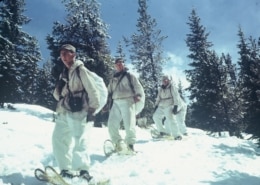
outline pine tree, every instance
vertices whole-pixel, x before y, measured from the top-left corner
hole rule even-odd
[[[258,138],[258,140],[260,145],[260,105],[259,101],[260,97],[260,55],[259,53],[260,49],[260,44],[256,40],[251,37],[247,40],[244,35],[240,27],[238,34],[240,40],[238,45],[240,57],[238,63],[240,67],[239,76],[239,83],[241,94],[241,99],[242,105],[244,109],[244,122],[248,127],[246,132],[253,134],[253,138]]]
[[[0,99],[0,103],[3,104],[3,102],[23,102],[28,103],[32,102],[33,94],[35,90],[35,80],[38,68],[37,64],[41,59],[41,57],[36,39],[25,32],[21,30],[22,26],[29,23],[29,18],[23,15],[25,5],[24,0],[4,0],[0,2],[0,71],[0,82],[1,86]]]
[[[139,16],[136,27],[138,33],[133,34],[130,39],[124,38],[125,42],[127,46],[131,46],[129,52],[131,53],[130,58],[134,67],[137,71],[139,73],[140,79],[144,87],[145,92],[146,96],[146,104],[144,109],[142,113],[151,119],[153,111],[153,103],[155,100],[157,94],[157,90],[159,86],[159,80],[162,75],[162,67],[165,62],[162,56],[162,42],[166,37],[161,35],[161,30],[156,29],[157,24],[155,19],[152,18],[148,13],[148,8],[146,0],[138,0],[138,4],[139,6],[138,10]]]
[[[188,24],[191,30],[191,33],[187,35],[186,43],[191,53],[187,56],[192,60],[190,64],[191,69],[185,71],[190,85],[187,89],[190,91],[190,100],[192,101],[191,108],[191,115],[194,125],[200,128],[213,132],[229,131],[233,135],[240,136],[241,129],[240,128],[240,124],[235,125],[233,121],[235,112],[239,111],[233,108],[231,103],[235,103],[234,98],[232,98],[231,87],[228,83],[231,76],[234,81],[234,72],[232,69],[231,58],[227,57],[218,58],[217,53],[210,48],[214,45],[207,41],[208,33],[205,33],[205,28],[200,23],[200,19],[196,14],[195,10],[192,10]],[[233,105],[237,107],[237,104]]]
[[[126,58],[126,55],[123,50],[123,47],[121,41],[119,41],[118,46],[116,52],[116,58],[122,58],[125,62]]]
[[[234,88],[237,84],[236,85],[237,80],[236,71],[236,67],[233,63],[232,65],[232,60],[230,55],[228,54],[226,55],[222,54],[222,58],[224,61],[227,67],[228,77],[228,82],[227,82],[230,86]]]
[[[48,34],[47,39],[48,47],[51,51],[52,60],[55,64],[55,67],[53,71],[55,77],[57,78],[61,71],[63,67],[62,63],[59,59],[59,49],[62,44],[67,43],[73,44],[77,49],[77,58],[83,61],[86,67],[92,71],[96,72],[100,76],[107,82],[107,78],[108,74],[106,72],[112,69],[111,59],[109,55],[108,45],[105,40],[109,38],[107,31],[107,25],[101,20],[99,10],[99,5],[96,0],[64,0],[62,1],[65,5],[67,13],[65,25],[59,22],[55,22],[53,28],[52,34]]]
[[[182,84],[181,80],[179,80],[178,85],[178,91],[182,99],[185,101],[185,97],[184,99],[185,95],[185,90]]]
[[[191,123],[193,123],[191,115],[191,111],[190,106],[188,103],[188,102],[185,97],[186,97],[185,92],[184,86],[182,84],[181,80],[179,80],[178,85],[178,91],[182,100],[187,104],[187,109],[185,121],[186,126],[190,126],[194,125]]]
[[[51,70],[54,64],[50,61],[47,61],[47,62],[43,64],[43,66],[39,71],[39,73],[36,84],[37,88],[36,89],[36,97],[41,97],[35,100],[35,104],[37,104],[50,109],[53,110],[55,110],[56,106],[56,102],[53,96],[53,89],[55,88],[54,83],[55,85],[55,79],[53,78],[51,78]]]
[[[209,101],[205,98],[206,86],[204,82],[208,80],[205,74],[209,73],[206,61],[209,61],[210,55],[210,48],[213,44],[207,41],[209,33],[205,33],[205,29],[200,23],[200,19],[197,15],[194,9],[193,9],[189,18],[189,22],[187,23],[190,27],[191,33],[187,34],[186,43],[191,53],[187,56],[192,60],[190,64],[191,69],[185,71],[187,80],[190,82],[190,86],[187,89],[190,93],[191,106],[193,122],[194,126],[200,127],[203,122],[209,126],[203,126],[208,129],[210,126],[207,115],[211,115],[210,110],[203,106]]]
[[[220,106],[221,104],[220,111],[220,115],[222,115],[222,119],[223,127],[226,131],[229,131],[230,136],[236,136],[240,138],[242,138],[242,134],[241,134],[245,129],[245,127],[243,123],[243,118],[241,106],[241,102],[239,100],[239,91],[237,87],[236,76],[236,70],[235,66],[232,62],[231,58],[229,54],[225,55],[223,53],[220,59],[221,66],[219,76],[219,84]]]

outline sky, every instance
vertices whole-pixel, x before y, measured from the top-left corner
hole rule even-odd
[[[185,42],[186,36],[190,31],[187,22],[193,8],[196,10],[197,14],[200,18],[202,24],[210,34],[207,40],[213,43],[213,48],[220,56],[221,53],[230,54],[235,63],[238,57],[237,51],[238,38],[237,34],[240,25],[246,37],[251,36],[256,39],[260,36],[259,32],[260,24],[260,0],[254,0],[190,0],[147,0],[148,12],[157,22],[157,29],[162,30],[162,36],[167,36],[162,45],[165,57],[170,57],[170,61],[165,65],[164,72],[168,74],[172,74],[174,78],[182,78],[185,87],[189,84],[184,79],[184,75],[183,70],[187,69],[189,61],[187,57],[189,51]],[[137,0],[99,0],[101,17],[105,23],[109,25],[108,33],[111,37],[108,41],[112,56],[115,56],[115,52],[119,42],[122,41],[123,36],[128,38],[132,35],[137,32],[136,26],[138,15],[137,11],[138,7]],[[64,5],[58,0],[25,0],[26,4],[26,10],[25,15],[31,18],[31,22],[24,27],[25,31],[38,39],[40,48],[44,61],[49,60],[49,53],[45,39],[47,35],[51,33],[54,21],[64,21],[66,14]],[[126,61],[130,64],[132,62]]]
[[[103,143],[108,138],[108,129],[104,126],[101,128],[94,128],[89,121],[89,136],[88,151],[90,155],[91,163],[89,171],[96,181],[106,179],[110,179],[111,185],[216,185],[260,185],[260,150],[255,144],[254,140],[246,140],[251,136],[243,134],[246,139],[239,139],[235,137],[231,137],[224,131],[221,136],[216,135],[207,135],[203,130],[188,127],[188,136],[184,136],[183,140],[179,141],[169,140],[155,140],[151,138],[150,131],[151,128],[145,129],[136,127],[137,135],[137,141],[135,145],[136,155],[123,155],[113,154],[109,157],[106,157],[103,152]],[[51,138],[55,123],[53,121],[53,111],[37,105],[21,104],[11,104],[16,110],[11,110],[7,108],[7,103],[4,108],[0,108],[0,185],[45,185],[34,177],[34,171],[37,167],[42,169],[46,166],[52,166],[59,172],[57,164],[52,153]],[[76,178],[71,180],[65,179],[70,183],[74,185],[88,185]],[[120,130],[121,135],[124,136],[124,131]]]

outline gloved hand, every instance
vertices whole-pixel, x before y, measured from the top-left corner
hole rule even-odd
[[[132,98],[134,98],[134,102],[136,103],[140,101],[141,100],[141,96],[140,95],[136,95]]]
[[[177,113],[178,106],[176,105],[174,105],[172,112],[175,116],[178,112]]]

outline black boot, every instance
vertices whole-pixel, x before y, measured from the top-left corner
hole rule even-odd
[[[133,144],[129,144],[128,147],[131,151],[134,151],[134,145]]]
[[[88,182],[94,177],[90,176],[90,175],[88,171],[86,170],[81,170],[80,173],[80,177],[88,181]]]
[[[160,132],[160,136],[163,137],[168,136],[170,135],[164,132]]]
[[[74,177],[73,173],[68,170],[61,170],[60,174],[62,177],[69,178],[73,178]]]
[[[182,140],[182,136],[178,136],[173,139],[175,140]]]

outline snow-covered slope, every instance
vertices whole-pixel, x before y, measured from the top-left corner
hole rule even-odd
[[[103,142],[109,138],[107,128],[102,128],[91,128],[90,135],[89,152],[91,155],[91,165],[90,174],[99,178],[104,177],[110,177],[112,185],[188,185],[260,185],[260,160],[259,151],[253,141],[245,140],[227,136],[223,137],[213,137],[209,136],[203,131],[198,129],[188,128],[189,136],[185,137],[182,141],[156,141],[152,139],[148,130],[137,127],[137,142],[134,148],[139,152],[133,156],[120,156],[114,155],[108,158],[103,155]],[[47,165],[54,166],[58,171],[52,152],[51,137],[54,126],[53,119],[53,112],[40,106],[23,104],[14,104],[16,110],[4,109],[0,109],[0,184],[25,185],[45,184],[34,179],[34,169],[39,167],[42,168]]]

